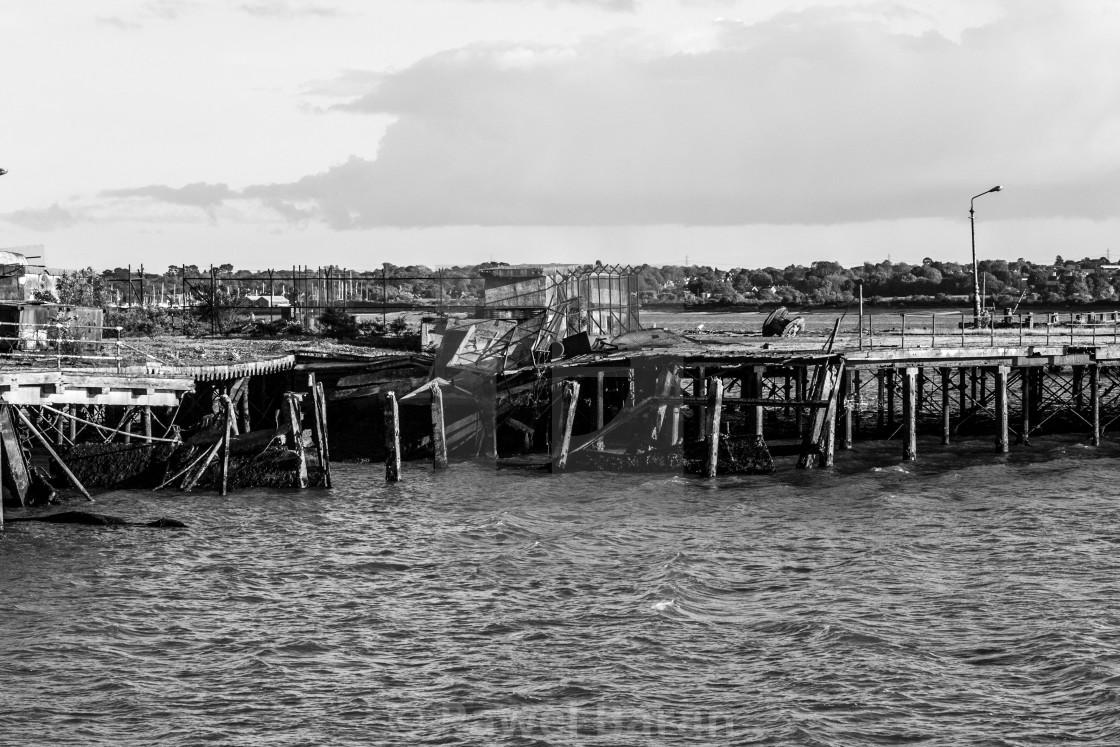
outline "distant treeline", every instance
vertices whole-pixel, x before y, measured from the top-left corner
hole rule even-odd
[[[643,265],[634,269],[639,273],[639,299],[644,303],[740,305],[846,305],[859,297],[860,285],[866,302],[958,303],[972,294],[972,265],[925,259],[919,264],[885,261],[847,268],[836,262],[820,261],[804,266],[723,269],[709,266]],[[989,304],[1000,306],[1023,304],[1079,304],[1120,302],[1120,276],[1106,258],[1066,261],[1059,255],[1052,264],[1038,264],[1025,260],[980,260],[980,287]],[[476,278],[480,270],[506,264],[491,262],[435,269],[423,265],[399,266],[388,264],[374,271],[354,271],[336,267],[323,268],[331,277],[364,280],[367,300],[429,302],[439,300],[441,288],[444,301],[481,299],[482,281]],[[120,286],[129,279],[129,269],[121,268],[95,273],[88,268],[60,286],[67,291],[95,291],[83,301],[101,301],[102,290]],[[166,273],[144,273],[143,282],[148,299],[181,288],[183,277],[208,277],[211,269],[188,265],[169,267]],[[268,271],[238,270],[229,264],[213,268],[218,282],[235,294],[267,291]],[[290,271],[277,269],[272,282],[279,285]],[[371,282],[388,278],[385,284]],[[134,283],[141,278],[133,271]]]

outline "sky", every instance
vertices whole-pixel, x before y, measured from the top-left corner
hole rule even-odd
[[[1120,256],[1120,0],[885,0],[97,0],[0,0],[0,169],[0,248],[41,247],[45,264],[62,268],[231,264],[240,269],[340,266],[361,270],[392,264],[442,266],[490,261],[703,264],[729,268],[933,259],[966,262],[971,259],[970,200],[998,183],[1004,190],[975,199],[977,255],[982,259]]]

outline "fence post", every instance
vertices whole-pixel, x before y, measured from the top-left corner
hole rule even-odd
[[[901,348],[905,349],[906,335],[906,314],[901,312]]]

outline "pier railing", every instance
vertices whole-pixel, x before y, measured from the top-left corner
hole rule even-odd
[[[109,327],[63,323],[21,323],[0,323],[0,358],[13,362],[35,365],[53,365],[59,371],[65,366],[108,366],[120,369],[124,363],[126,356],[121,338],[122,327]]]
[[[1051,345],[1090,346],[1105,344],[1120,344],[1120,311],[1086,311],[1082,312],[997,314],[982,316],[979,320],[969,312],[942,312],[871,314],[857,316],[855,325],[839,323],[836,327],[836,334],[845,338],[841,342],[844,347],[857,347],[861,350],[890,347],[905,348],[994,347]]]

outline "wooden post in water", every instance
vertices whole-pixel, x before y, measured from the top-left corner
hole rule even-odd
[[[708,386],[708,405],[710,412],[709,439],[707,445],[707,456],[703,476],[707,478],[714,478],[717,474],[723,394],[723,380],[718,377],[712,377]]]
[[[704,405],[699,405],[696,410],[697,414],[697,424],[696,441],[703,442],[707,436],[708,418],[708,408]],[[697,370],[696,378],[694,378],[694,391],[693,396],[699,398],[707,396],[708,392],[708,384],[705,374],[705,367],[701,366]]]
[[[601,431],[605,424],[605,371],[599,370],[596,376],[595,417],[595,423],[596,431]],[[604,439],[600,438],[593,443],[592,448],[597,451],[603,451],[605,447]]]
[[[668,445],[675,448],[681,441],[680,433],[681,413],[682,386],[681,379],[681,370],[679,366],[673,366],[672,385],[671,393],[674,399],[674,403],[670,412],[670,424],[668,440]]]
[[[75,443],[77,435],[77,421],[74,416],[77,405],[69,404],[64,407],[64,409],[68,416],[68,437],[71,444]]]
[[[3,530],[4,521],[3,498],[3,489],[0,485],[0,530]],[[0,446],[0,476],[3,476],[3,454],[4,450],[1,444]]]
[[[841,402],[839,406],[843,413],[843,431],[842,450],[851,450],[853,446],[853,401],[852,392],[854,372],[850,369],[844,369],[841,378]]]
[[[951,373],[951,369],[947,367],[940,368],[941,386],[942,429],[941,430],[941,445],[949,445],[950,441],[950,390],[952,378]]]
[[[1020,367],[1021,387],[1021,432],[1018,437],[1017,444],[1029,445],[1032,400],[1031,393],[1031,373],[1034,369],[1030,367]]]
[[[394,392],[386,392],[385,397],[384,413],[385,425],[385,445],[388,452],[386,460],[385,476],[387,482],[396,482],[400,481],[401,460],[400,455],[400,427],[398,403]]]
[[[821,447],[822,447],[821,462],[823,467],[829,468],[834,466],[836,437],[836,422],[839,408],[844,398],[843,391],[843,383],[845,372],[841,372],[841,381],[837,382],[838,390],[830,397],[829,404],[827,408],[825,424]]]
[[[448,465],[447,449],[442,391],[437,383],[431,387],[431,410],[433,453],[433,469],[437,470],[446,469]]]
[[[284,395],[286,401],[290,432],[299,463],[297,477],[298,487],[305,489],[308,485],[308,477],[306,456],[303,438],[302,418],[299,395],[293,392],[288,392]]]
[[[222,395],[221,400],[224,413],[219,462],[219,493],[222,497],[228,494],[228,483],[231,439],[234,422],[234,409],[231,399],[226,395]]]
[[[308,375],[308,380],[312,421],[312,434],[323,479],[324,487],[330,487],[329,459],[326,441],[327,437],[325,425],[323,418],[323,392],[322,385],[317,382],[313,373]]]
[[[907,366],[904,370],[903,383],[903,415],[905,422],[905,438],[902,458],[906,461],[916,461],[917,451],[917,408],[916,403],[917,389],[916,384],[917,368]]]
[[[1095,363],[1089,366],[1091,421],[1091,445],[1096,446],[1100,446],[1101,434],[1100,398],[1099,383],[1099,365]]]
[[[796,376],[796,396],[798,401],[803,402],[807,399],[808,377],[808,370],[807,366],[799,366],[795,368]],[[799,405],[795,407],[795,413],[796,431],[799,438],[803,436],[806,425],[806,421],[804,407]]]
[[[896,371],[892,368],[886,369],[887,383],[887,397],[888,401],[887,416],[887,421],[888,427],[892,428],[895,424],[895,411],[896,389],[897,385],[896,380]]]
[[[994,381],[997,431],[996,440],[996,448],[998,453],[1009,453],[1009,431],[1008,394],[1007,381],[1009,370],[1009,366],[997,366],[994,370]]]
[[[751,366],[748,376],[744,381],[749,396],[760,400],[764,398],[764,366]],[[764,428],[764,411],[763,406],[757,405],[748,408],[748,431],[750,435],[762,437]]]
[[[251,423],[249,401],[249,393],[250,377],[246,376],[244,380],[243,390],[238,400],[239,410],[241,425],[241,431],[246,434],[251,430]]]
[[[324,388],[322,382],[317,382],[315,389],[317,394],[316,403],[322,438],[320,445],[321,466],[324,472],[324,486],[330,489],[333,485],[331,470],[329,442],[329,431],[327,421],[327,408]],[[248,380],[246,378],[246,390],[243,396],[243,402],[247,402],[248,392],[247,388]],[[248,425],[248,410],[246,405],[244,414],[246,426]]]
[[[885,422],[886,386],[885,371],[882,369],[878,369],[874,374],[876,378],[878,390],[877,403],[877,427],[880,431],[884,428]]]
[[[142,419],[144,439],[147,443],[152,443],[152,439],[153,435],[152,430],[152,414],[150,405],[144,405],[142,412]]]
[[[566,468],[569,455],[570,442],[576,411],[580,386],[578,380],[566,380],[563,387],[560,434],[560,441],[554,464],[554,471],[562,471]]]

